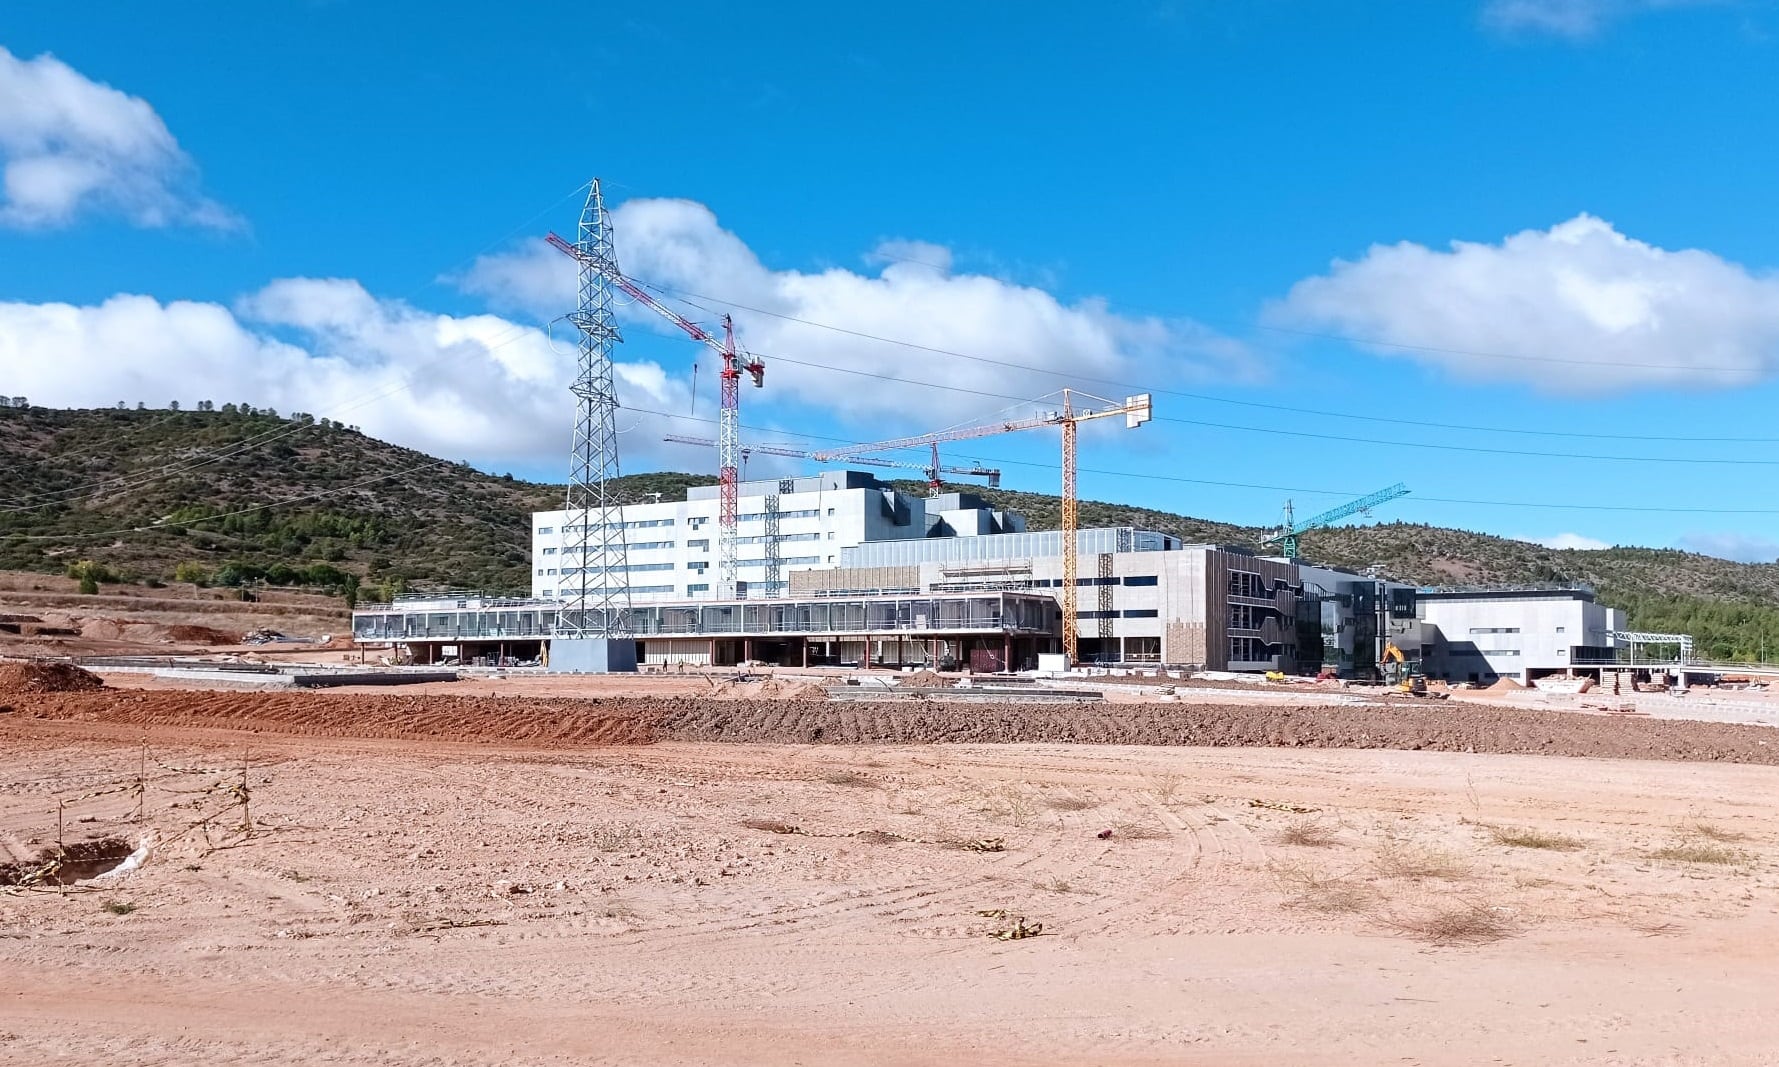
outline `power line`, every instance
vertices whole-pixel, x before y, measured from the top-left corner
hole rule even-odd
[[[1654,463],[1713,466],[1779,466],[1779,460],[1690,458],[1659,456],[1622,456],[1549,452],[1438,444],[1430,442],[1398,441],[1313,433],[1276,428],[1238,425],[1157,415],[1155,421],[1242,432],[1290,436],[1395,447],[1492,455],[1508,455],[1538,458],[1608,462]],[[1030,398],[823,363],[817,363],[769,353],[758,353],[774,361],[820,370],[853,375],[883,381],[1019,403],[1030,402]],[[1040,371],[1036,368],[1020,368],[1067,379],[1073,376],[1061,371]]]
[[[1207,402],[1259,408],[1294,414],[1472,432],[1584,439],[1654,441],[1685,443],[1779,444],[1779,437],[1703,437],[1636,434],[1608,434],[1433,422],[1257,402],[1136,384],[1118,380],[1051,369],[887,337],[739,303],[662,284],[640,282],[658,291],[676,295],[697,307],[693,300],[710,300],[722,306],[894,346],[1011,369],[1113,386],[1130,391],[1151,393]],[[1614,364],[1582,360],[1563,361],[1595,366],[1638,367],[1649,369],[1709,370],[1713,367],[1669,367],[1647,364]],[[1386,342],[1320,334],[1308,334],[1357,344],[1390,345]],[[1426,351],[1489,357],[1488,353],[1430,348]],[[1302,333],[1280,327],[1258,327],[1283,332]],[[1534,358],[1538,357],[1511,357],[1497,354],[1494,358]]]
[[[1426,496],[1416,493],[1410,499],[1417,502],[1489,507],[1506,507],[1562,511],[1765,516],[1779,515],[1779,509],[1741,509],[1534,502],[1472,499]],[[1189,478],[1172,475],[1081,467],[1080,472],[1124,479],[1320,495],[1350,499],[1363,491],[1283,486]],[[819,442],[857,443],[848,438],[743,424],[743,429]],[[971,452],[969,457],[980,462],[1060,471],[1060,464],[1007,458]],[[711,424],[714,420],[634,407],[627,411]]]

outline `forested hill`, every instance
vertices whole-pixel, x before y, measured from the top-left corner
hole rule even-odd
[[[562,487],[498,476],[382,442],[331,422],[225,406],[219,411],[0,409],[0,568],[62,571],[88,560],[106,576],[146,582],[198,578],[227,584],[256,577],[328,587],[370,585],[378,596],[396,588],[435,586],[510,591],[529,589],[529,512],[561,506]],[[1716,656],[1754,658],[1763,642],[1779,651],[1779,565],[1738,563],[1679,551],[1654,549],[1562,550],[1471,532],[1402,522],[1314,532],[1301,540],[1305,558],[1424,584],[1587,582],[1608,602],[1629,609],[1636,628],[1691,632]],[[1173,533],[1190,542],[1251,545],[1260,531],[1127,504],[1087,501],[1080,506],[1083,526],[1129,525]],[[714,483],[712,476],[660,473],[624,476],[617,490],[622,500],[681,496],[687,486]],[[996,505],[1024,512],[1033,529],[1056,528],[1061,508],[1053,495],[973,489]],[[924,492],[918,483],[898,483],[910,492]]]

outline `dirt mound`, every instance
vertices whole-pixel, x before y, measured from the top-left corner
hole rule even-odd
[[[648,701],[548,699],[391,694],[267,693],[202,691],[108,690],[92,694],[54,693],[15,702],[18,712],[28,716],[106,724],[219,728],[278,734],[365,738],[389,738],[562,746],[646,744],[656,739],[652,710]]]
[[[901,686],[919,688],[942,688],[951,686],[951,681],[931,670],[923,669],[899,676],[896,683]]]
[[[1562,712],[1448,704],[1404,697],[1402,703],[1365,707],[1156,704],[1079,705],[918,703],[676,700],[653,702],[663,740],[771,743],[900,744],[913,743],[1070,743],[1231,747],[1369,748],[1779,764],[1774,731],[1767,727],[1657,719],[1629,721]]]
[[[919,744],[930,743],[1065,743],[1226,747],[1364,748],[1779,764],[1779,746],[1770,727],[1677,720],[1609,718],[1554,711],[1411,701],[1364,707],[1158,704],[1153,705],[957,704],[900,701],[831,703],[793,698],[713,700],[706,697],[579,699],[547,699],[414,694],[266,693],[202,691],[108,690],[92,693],[39,693],[12,700],[21,716],[117,725],[219,728],[276,734],[533,745],[554,748],[643,744],[659,740],[754,743]]]
[[[1483,688],[1483,692],[1519,692],[1524,691],[1525,687],[1510,677],[1502,677],[1490,686]]]
[[[50,693],[73,693],[103,688],[103,681],[95,675],[71,664],[59,663],[13,663],[0,665],[0,693],[9,694]]]
[[[233,634],[212,628],[198,625],[181,624],[170,626],[166,634],[173,642],[212,645],[230,645],[237,644],[240,638],[238,634]]]

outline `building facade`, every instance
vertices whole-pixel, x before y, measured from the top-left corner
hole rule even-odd
[[[1170,535],[1127,528],[1077,530],[1078,649],[1082,662],[1187,665],[1213,670],[1256,671],[1299,669],[1299,648],[1306,632],[1301,582],[1293,564],[1219,546],[1186,546]],[[1060,599],[1063,567],[1061,532],[1045,531],[949,539],[865,543],[841,553],[840,566],[793,574],[792,595],[828,595],[906,592],[952,592],[993,589],[1038,592]],[[1320,639],[1314,627],[1308,629],[1319,663]]]
[[[1024,530],[1024,520],[1016,514],[993,510],[971,494],[953,493],[931,498],[902,493],[865,473],[840,470],[809,477],[745,482],[738,486],[737,595],[746,598],[783,596],[794,570],[838,566],[841,552],[864,542],[977,536]],[[626,505],[620,508],[628,555],[625,575],[600,574],[588,585],[628,584],[633,603],[717,598],[719,489],[716,485],[689,489],[684,500]],[[543,600],[558,599],[578,580],[582,561],[569,548],[578,538],[567,511],[548,511],[532,515],[532,597]]]
[[[1523,684],[1545,675],[1569,673],[1577,668],[1615,662],[1619,644],[1612,634],[1625,629],[1625,612],[1598,603],[1592,590],[1583,588],[1499,588],[1468,590],[1421,589],[1416,595],[1417,615],[1437,632],[1424,654],[1428,676],[1487,685],[1505,676]]]

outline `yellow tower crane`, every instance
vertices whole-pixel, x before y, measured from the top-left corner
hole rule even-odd
[[[1063,650],[1072,666],[1078,655],[1078,615],[1076,582],[1078,570],[1078,502],[1076,485],[1079,426],[1082,422],[1124,415],[1127,429],[1139,426],[1153,418],[1151,394],[1132,395],[1120,403],[1066,388],[1061,391],[1061,408],[1026,419],[978,425],[889,440],[810,452],[809,458],[822,462],[893,449],[931,447],[943,442],[963,440],[1050,426],[1061,427],[1062,447],[1061,535],[1064,573],[1062,602]],[[1077,398],[1104,406],[1076,407]]]

